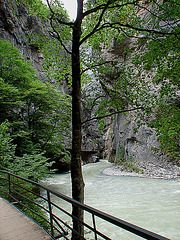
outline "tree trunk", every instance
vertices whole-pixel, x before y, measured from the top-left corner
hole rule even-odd
[[[81,146],[82,142],[81,125],[81,85],[80,62],[80,54],[79,50],[80,46],[81,28],[82,18],[83,4],[83,0],[78,0],[78,11],[77,18],[74,24],[73,30],[72,49],[72,146],[71,169],[72,193],[72,198],[82,203],[84,202],[84,184],[82,172],[81,161]],[[73,220],[73,229],[83,236],[84,234],[84,226],[74,219]],[[83,210],[82,210],[75,206],[73,206],[72,214],[77,218],[83,221]],[[72,237],[73,240],[82,239],[82,237],[78,236],[73,230]]]

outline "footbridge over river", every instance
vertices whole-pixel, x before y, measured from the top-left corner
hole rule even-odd
[[[20,211],[14,206],[14,203],[10,203],[4,199],[0,198],[0,240],[29,240],[51,240],[52,238],[45,230],[33,221]]]
[[[72,228],[72,222],[75,221],[79,224],[83,224],[85,229],[85,234],[88,230],[92,236],[88,235],[88,239],[104,239],[111,240],[113,239],[103,232],[99,227],[99,221],[104,224],[110,224],[118,228],[122,228],[133,234],[149,240],[168,240],[168,238],[159,235],[110,215],[74,200],[45,186],[46,185],[41,184],[5,171],[0,171],[0,196],[1,194],[0,203],[0,240],[39,240],[43,239],[47,240],[54,239],[71,239],[72,231],[78,237],[75,239],[87,239],[86,234],[82,236]],[[86,216],[83,222],[78,219],[65,209],[61,205],[57,205],[53,200],[55,198],[59,198],[63,201],[68,202],[71,207],[74,206],[83,209]],[[35,220],[31,220],[23,215],[22,212],[23,210]],[[12,204],[16,204],[17,207],[21,209],[20,213]],[[8,199],[9,203],[5,200],[1,197]],[[67,216],[65,221],[63,215]],[[42,211],[47,214],[42,215]],[[34,222],[37,221],[38,225]],[[61,214],[57,214],[58,211]]]

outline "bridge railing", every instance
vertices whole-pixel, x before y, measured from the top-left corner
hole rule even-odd
[[[78,202],[69,197],[49,188],[44,185],[8,172],[6,171],[0,171],[0,189],[1,195],[5,195],[10,201],[19,205],[22,211],[27,210],[31,213],[32,219],[35,216],[40,219],[39,223],[41,226],[41,222],[47,226],[45,230],[49,232],[53,239],[57,239],[61,238],[66,239],[71,239],[71,235],[73,230],[72,225],[72,220],[74,219],[84,225],[86,233],[91,233],[91,239],[103,239],[112,240],[112,238],[110,237],[99,228],[99,219],[116,227],[124,229],[136,235],[146,239],[166,240],[169,239],[132,224],[112,216],[89,206]],[[89,218],[88,218],[82,222],[71,214],[71,207],[67,210],[62,204],[57,204],[57,198],[70,204],[70,206],[76,206],[82,209],[91,216],[91,222]],[[87,239],[86,234],[82,236],[77,232],[78,239]],[[44,217],[41,213],[42,211],[46,213],[47,217]],[[66,214],[66,218],[62,217]],[[38,200],[41,199],[41,204]]]

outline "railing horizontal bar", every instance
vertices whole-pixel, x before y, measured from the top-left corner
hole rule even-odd
[[[92,231],[95,232],[94,228],[89,225],[86,223],[81,221],[77,218],[68,212],[52,202],[50,202],[51,204],[59,210],[63,212],[72,218],[79,222]],[[97,230],[96,229],[97,234],[105,239],[110,240],[112,240],[106,236]],[[52,216],[55,218],[56,218],[64,224],[66,223],[60,219],[55,215]],[[68,225],[65,226],[69,227]]]
[[[32,203],[36,205],[41,208],[47,212],[49,212],[49,210],[45,208],[41,205],[40,205],[37,203],[26,197],[18,192],[13,188],[11,186],[11,190],[17,194],[18,195]],[[35,192],[29,191],[28,190],[28,189],[25,188],[20,186],[20,185],[17,184],[12,181],[10,182],[18,186],[19,187],[20,187],[25,190],[26,190],[29,192],[33,193]],[[5,193],[9,195],[8,192],[6,192],[2,191]],[[0,185],[6,186],[8,185],[2,184]],[[39,196],[40,198],[40,195],[36,195]]]
[[[58,207],[56,208],[61,211],[73,219],[77,219],[75,220],[79,222],[82,224],[93,231],[94,229],[89,226],[89,225],[84,222],[83,222],[68,212],[60,207],[54,203],[50,201],[50,202],[54,207]],[[67,227],[73,231],[74,231],[73,228],[72,228],[57,216],[53,214],[52,213],[53,217],[53,220],[55,218],[59,220],[61,222]]]
[[[6,178],[0,176],[0,179],[4,180],[8,182],[9,180]]]
[[[15,197],[13,195],[9,195],[8,193],[9,192],[1,191],[7,194],[14,200],[17,201],[18,205],[19,204],[33,213],[40,217],[49,224],[51,223],[45,218],[34,211],[32,210],[28,207],[22,203]],[[46,228],[45,230],[47,231]]]
[[[28,207],[21,202],[15,197],[11,195],[10,196],[10,197],[18,202],[18,204],[19,204],[30,211],[36,215],[40,217],[45,221],[48,223],[50,223],[47,219],[42,216]]]
[[[60,239],[59,238],[63,237],[68,240],[70,240],[64,236],[65,235],[60,234],[53,237],[56,239]]]
[[[84,222],[82,222],[82,221],[71,214],[54,203],[50,201],[51,204],[59,210],[61,211],[73,219],[74,219],[79,222],[83,225],[90,229],[90,230],[94,231],[94,229],[90,226]],[[53,219],[55,218],[59,220],[61,222],[67,227],[73,231],[73,228],[72,228],[58,217],[57,216],[53,214]]]
[[[1,170],[0,172],[2,172],[10,175],[23,180],[27,182],[31,183],[39,187],[48,191],[58,197],[70,203],[74,206],[76,206],[98,217],[115,225],[133,233],[144,238],[153,240],[169,240],[169,239],[154,233],[130,223],[120,219],[112,216],[108,214],[91,207],[87,205],[81,203],[69,197],[57,192],[54,190],[50,189],[50,188],[43,185],[44,184],[37,183],[33,181],[16,175],[12,173],[9,173],[6,171]]]
[[[9,187],[5,184],[1,183],[1,186],[4,186],[8,188]]]
[[[52,202],[50,203],[59,210],[71,217],[73,216],[67,211],[60,207],[56,204]]]
[[[58,217],[54,215],[55,218],[61,222],[68,228],[72,231],[73,231],[73,228],[62,220],[58,218]]]
[[[35,214],[40,217],[44,220],[49,224],[50,224],[50,222],[42,216],[37,213],[36,212],[32,210],[28,207],[22,203],[15,197],[14,196],[9,194],[8,192],[1,190],[1,191],[9,196],[14,200],[18,202],[17,203],[29,210]],[[21,194],[19,193],[15,190],[11,188],[11,190],[17,194],[18,195],[31,202],[44,209],[45,209],[45,208],[40,205],[35,203]],[[67,239],[64,234],[59,231],[59,229],[54,226],[53,226],[56,230],[56,231],[62,235]],[[47,212],[48,212],[50,211],[46,209]]]
[[[72,215],[72,219],[74,219],[80,223],[82,224],[93,232],[95,232],[94,228],[89,225],[86,223],[82,221],[76,217]],[[111,239],[107,237],[107,236],[100,232],[96,230],[96,233],[99,233],[97,234],[107,240],[111,240]]]
[[[165,240],[169,240],[169,239],[159,235],[151,232],[147,230],[125,221],[112,216],[96,209],[84,204],[80,203],[77,201],[63,195],[53,190],[51,190],[51,193],[57,196],[66,200],[72,204],[76,206],[81,207],[82,209],[94,214],[95,215],[113,224],[138,235],[147,239],[152,239]]]
[[[33,201],[30,199],[21,194],[14,189],[12,188],[10,189],[18,195],[27,200],[35,205],[39,207],[45,211],[49,213],[49,210],[44,207],[43,206],[39,204],[34,201]]]
[[[19,184],[18,184],[15,182],[11,180],[10,181],[12,184],[13,182],[13,186],[14,185],[21,188],[21,189],[25,190],[30,193],[31,193],[36,196],[43,199],[43,200],[47,201],[48,200],[39,194],[29,189],[24,187]]]
[[[10,195],[10,194],[2,189],[0,189],[1,193],[2,191],[3,193],[8,195],[9,197]]]

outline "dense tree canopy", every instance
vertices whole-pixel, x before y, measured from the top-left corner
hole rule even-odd
[[[69,123],[71,107],[68,96],[59,92],[56,87],[51,85],[48,83],[43,83],[37,78],[37,74],[34,69],[30,65],[30,63],[24,61],[23,58],[16,48],[14,48],[11,43],[0,41],[0,62],[1,66],[0,79],[1,92],[0,97],[0,122],[2,123],[7,120],[9,121],[11,128],[11,136],[16,147],[15,151],[17,156],[23,156],[23,154],[30,154],[36,150],[45,151],[47,155],[59,155],[64,148],[64,140],[68,135]]]

